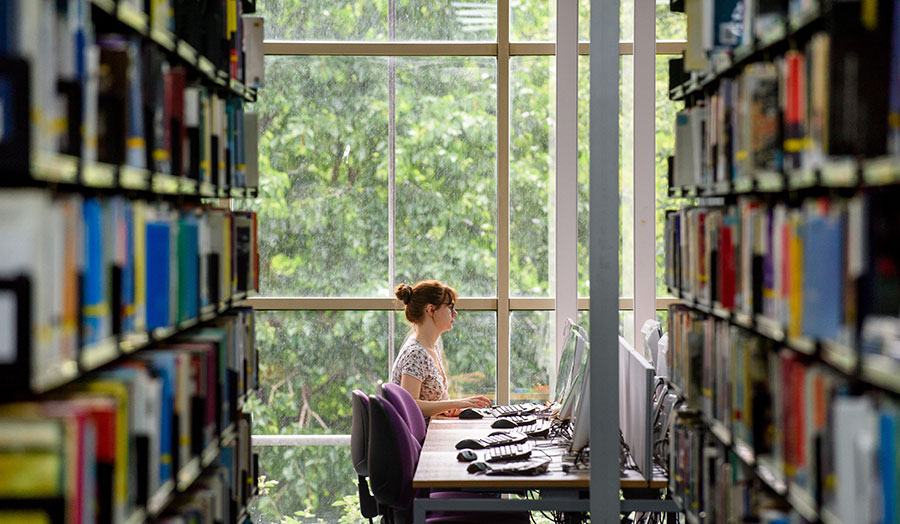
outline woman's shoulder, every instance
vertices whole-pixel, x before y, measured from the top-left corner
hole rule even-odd
[[[426,349],[419,341],[412,337],[408,337],[401,348],[401,353],[419,352],[426,353]]]

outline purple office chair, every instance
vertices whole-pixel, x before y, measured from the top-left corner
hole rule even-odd
[[[384,513],[393,524],[407,524],[412,522],[412,505],[415,494],[412,484],[421,448],[400,414],[389,401],[379,396],[371,396],[369,406],[369,433],[368,448],[371,452],[368,458],[368,469],[372,492],[383,510],[388,509]],[[427,522],[434,524],[476,522],[488,517],[496,524],[527,524],[530,520],[527,512],[485,514],[469,512],[443,512],[428,517]],[[477,497],[477,495],[457,493],[432,494],[433,497],[448,498]]]
[[[384,398],[392,404],[404,420],[413,436],[421,446],[424,443],[426,428],[424,416],[410,393],[399,385],[392,383],[386,383],[382,385],[382,390]]]
[[[375,517],[382,514],[375,499],[370,492],[367,479],[369,475],[368,466],[369,404],[369,397],[359,390],[353,390],[352,396],[351,456],[354,468],[358,475],[358,483],[360,510],[363,517],[371,521]]]

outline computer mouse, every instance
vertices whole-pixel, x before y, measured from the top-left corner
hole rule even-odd
[[[459,415],[459,419],[479,419],[483,418],[483,414],[475,409],[469,408],[465,408]]]
[[[476,453],[468,449],[465,449],[459,453],[458,452],[457,459],[458,461],[469,462],[473,461],[477,459]]]
[[[472,462],[467,468],[468,473],[476,473],[485,472],[491,468],[485,462]]]
[[[504,418],[500,418],[491,424],[491,428],[514,428],[518,426],[512,421],[508,419]]]
[[[480,449],[483,447],[480,443],[473,439],[465,439],[460,441],[456,444],[456,448],[459,449],[471,448],[474,449]]]

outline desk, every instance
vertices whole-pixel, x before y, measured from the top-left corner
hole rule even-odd
[[[574,512],[589,512],[590,471],[583,468],[564,473],[562,469],[563,462],[573,463],[566,453],[565,444],[558,440],[540,439],[534,442],[535,448],[531,457],[550,456],[552,461],[546,474],[535,476],[492,476],[471,474],[467,472],[468,463],[457,461],[456,456],[459,452],[454,446],[462,439],[484,437],[497,430],[490,428],[493,419],[471,420],[445,419],[433,419],[429,427],[413,482],[414,488],[449,489],[463,489],[498,492],[531,489],[540,490],[541,498],[536,500],[486,499],[436,499],[416,498],[414,504],[414,523],[425,523],[425,511],[527,511],[550,510]],[[658,490],[667,487],[667,480],[661,470],[657,470],[649,483],[638,471],[628,471],[621,479],[621,488],[651,489]],[[657,497],[638,500],[623,500],[623,511],[652,511],[659,512],[676,511],[676,507],[671,500],[662,500]],[[475,450],[480,461],[484,455],[484,450]]]

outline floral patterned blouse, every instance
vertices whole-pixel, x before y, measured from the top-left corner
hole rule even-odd
[[[391,382],[400,385],[402,376],[405,374],[422,381],[419,400],[430,401],[447,400],[448,396],[449,381],[445,377],[440,351],[437,352],[437,363],[421,343],[413,337],[409,337],[404,344],[394,364],[391,374]]]

